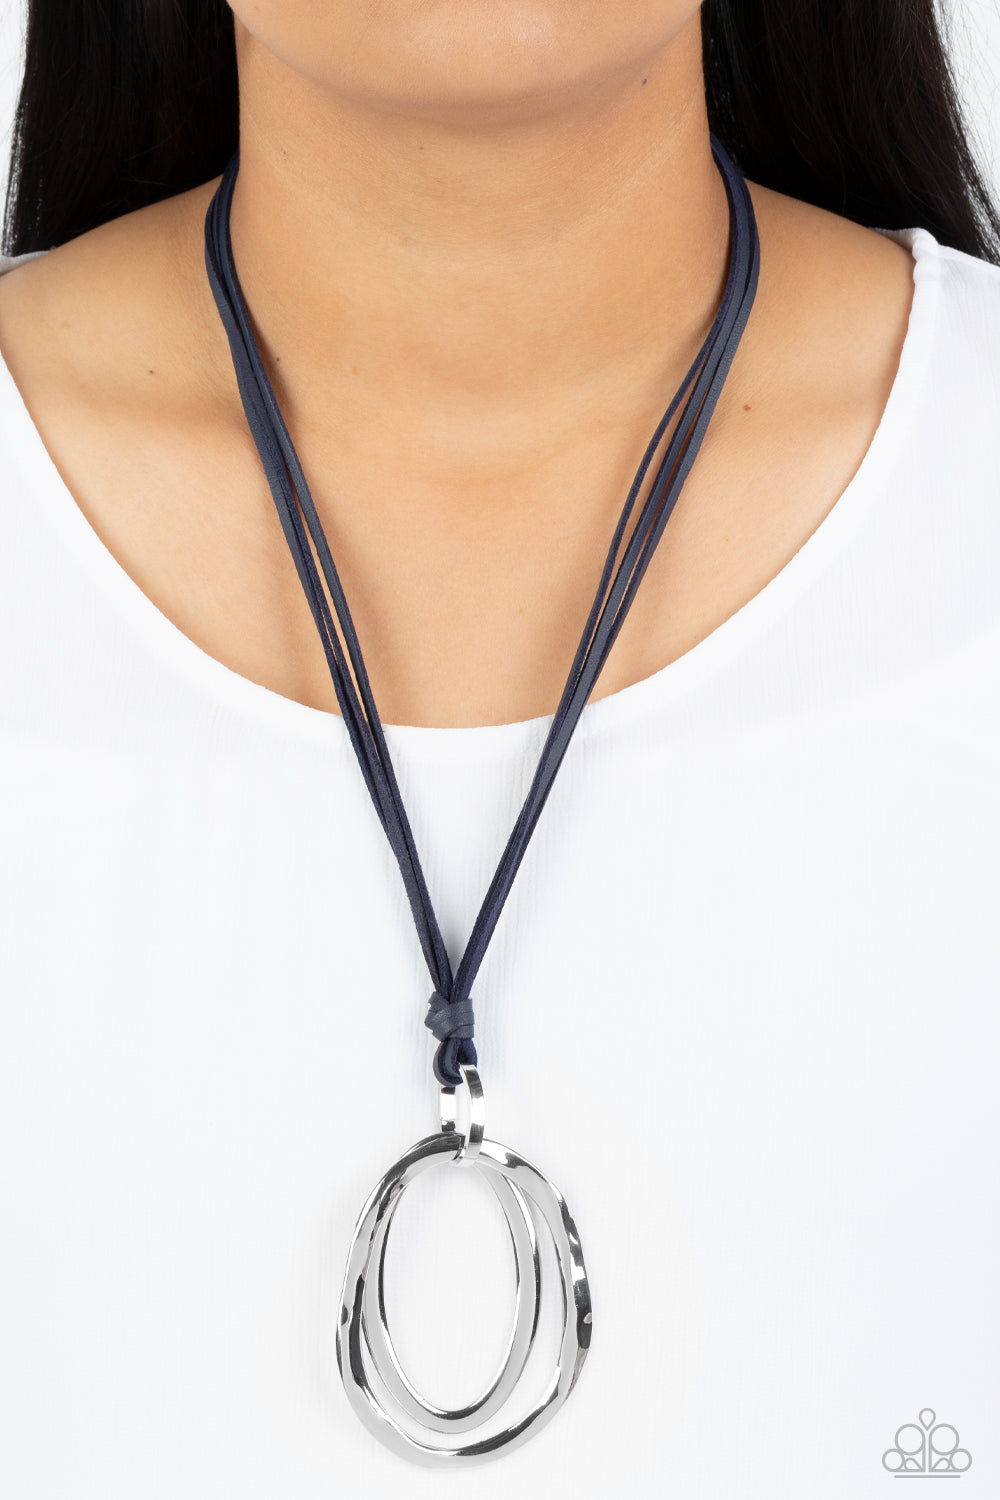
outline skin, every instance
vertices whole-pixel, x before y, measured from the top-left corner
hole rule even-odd
[[[231,220],[235,259],[262,352],[340,570],[384,722],[448,727],[510,722],[553,712],[599,577],[610,536],[644,447],[713,321],[727,274],[729,233],[725,190],[710,153],[697,6],[688,0],[325,0],[237,0],[242,155]],[[244,677],[315,708],[337,711],[324,659],[248,430],[204,262],[204,215],[219,179],[112,222],[0,278],[0,348],[59,473],[93,528],[147,597],[202,649]],[[704,444],[593,697],[617,691],[665,667],[707,636],[771,580],[828,514],[864,458],[895,377],[912,299],[912,256],[883,235],[750,182],[763,255],[757,299]]]

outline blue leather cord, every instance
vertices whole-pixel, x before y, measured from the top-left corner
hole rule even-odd
[[[458,1063],[477,1064],[471,989],[528,844],[580,716],[619,631],[702,442],[753,305],[759,276],[760,248],[753,206],[744,180],[713,133],[712,152],[725,184],[730,210],[730,262],[724,294],[711,330],[653,435],[629,491],[604,566],[601,581],[528,792],[454,975],[429,895],[347,602],[300,464],[260,356],[234,263],[229,222],[231,201],[240,161],[236,150],[205,215],[205,252],[208,277],[228,339],[243,406],[305,594],[316,623],[345,725],[377,814],[396,857],[434,988],[425,1022],[439,1043],[432,1068],[439,1083],[457,1086],[462,1081]],[[614,564],[647,472],[666,430],[689,386],[691,391],[618,566]],[[309,544],[310,538],[318,556],[329,602]]]

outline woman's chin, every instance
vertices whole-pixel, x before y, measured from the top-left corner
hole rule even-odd
[[[430,0],[422,5],[393,0],[375,5],[329,0],[321,14],[305,0],[232,0],[242,67],[258,48],[325,91],[374,111],[469,126],[525,121],[593,103],[620,90],[634,74],[641,77],[665,46],[699,16],[697,0],[634,0],[628,7],[604,0],[511,0],[501,4],[470,4],[468,0]]]

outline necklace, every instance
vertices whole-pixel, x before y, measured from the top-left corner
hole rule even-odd
[[[563,1404],[579,1377],[591,1343],[592,1304],[580,1237],[569,1208],[554,1184],[533,1164],[485,1134],[485,1102],[475,1046],[471,987],[576,724],[622,624],[706,432],[752,307],[758,282],[760,249],[752,202],[744,180],[713,133],[711,149],[726,188],[730,214],[730,266],[721,303],[710,333],[647,446],[615,531],[594,602],[528,793],[454,974],[429,896],[346,599],[306,482],[255,341],[231,250],[230,211],[240,155],[234,152],[205,216],[205,253],[208,278],[227,334],[244,410],[327,660],[345,727],[378,816],[398,863],[433,986],[425,1023],[438,1043],[432,1066],[439,1088],[441,1130],[416,1142],[379,1180],[361,1211],[349,1252],[335,1337],[339,1370],[354,1412],[383,1444],[413,1462],[429,1465],[484,1461],[517,1447],[542,1428]],[[515,1265],[514,1321],[498,1373],[480,1399],[459,1409],[443,1409],[424,1399],[407,1378],[393,1346],[384,1303],[384,1263],[388,1233],[401,1196],[425,1170],[448,1163],[483,1172],[508,1222]],[[534,1349],[542,1290],[539,1232],[549,1237],[559,1273],[562,1313],[558,1351],[543,1393],[526,1410],[504,1417]],[[629,520],[657,449],[689,386],[690,393],[617,566]]]

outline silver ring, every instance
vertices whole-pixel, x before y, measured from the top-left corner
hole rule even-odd
[[[442,1133],[459,1133],[462,1142],[455,1159],[473,1161],[478,1154],[485,1132],[485,1105],[484,1092],[478,1071],[475,1066],[459,1063],[459,1069],[463,1077],[469,1102],[468,1124],[462,1132],[458,1131],[456,1100],[456,1089],[451,1086],[442,1086],[440,1090],[440,1112]]]

